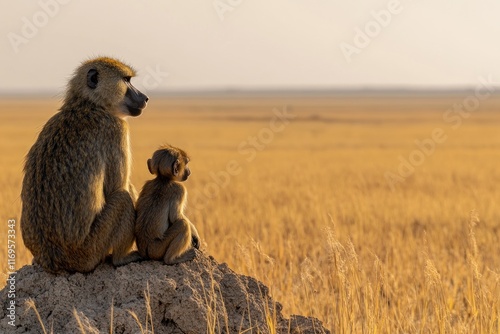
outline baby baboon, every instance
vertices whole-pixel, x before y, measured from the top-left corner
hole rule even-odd
[[[147,161],[149,171],[157,177],[146,182],[139,196],[137,203],[137,217],[135,231],[138,250],[142,257],[157,260],[163,259],[166,264],[175,264],[191,260],[196,256],[193,247],[199,249],[199,236],[195,227],[183,213],[187,195],[185,187],[180,182],[187,180],[190,174],[190,170],[188,166],[189,158],[183,150],[168,145],[164,145],[154,153],[153,157]]]
[[[134,225],[135,221],[134,198],[135,190],[130,182],[130,164],[129,131],[125,117],[130,116],[140,116],[149,98],[132,86],[130,79],[136,74],[132,68],[115,59],[102,57],[84,62],[75,72],[69,83],[62,107],[45,125],[27,156],[24,169],[25,174],[23,182],[21,227],[24,243],[34,256],[34,261],[48,271],[56,273],[61,271],[78,272],[90,272],[112,252],[112,263],[117,266],[141,259],[137,252],[128,254],[134,241]]]

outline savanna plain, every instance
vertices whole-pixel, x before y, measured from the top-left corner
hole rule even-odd
[[[132,181],[138,190],[150,176],[145,162],[160,144],[167,143],[184,148],[191,156],[191,177],[186,183],[189,199],[186,213],[199,230],[204,250],[239,273],[254,276],[269,286],[273,297],[283,304],[283,313],[315,316],[336,333],[500,333],[500,97],[490,97],[469,113],[450,113],[454,104],[462,102],[467,94],[450,96],[291,98],[152,98],[142,117],[129,119],[133,158]],[[31,255],[23,245],[19,225],[21,205],[20,196],[24,157],[44,124],[60,105],[59,99],[3,98],[0,102],[0,142],[2,161],[0,169],[0,255],[3,273],[7,272],[7,234],[9,218],[16,221],[16,268],[31,263]]]

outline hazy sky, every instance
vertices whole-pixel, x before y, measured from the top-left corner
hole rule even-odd
[[[3,9],[0,14],[1,55],[0,70],[0,93],[21,91],[40,92],[61,92],[73,69],[83,60],[96,55],[108,55],[118,57],[133,65],[140,73],[133,83],[147,91],[191,89],[340,88],[380,87],[453,87],[477,85],[478,77],[491,75],[500,83],[500,2],[496,0],[391,0],[387,1],[307,0],[240,0],[200,1],[64,0],[10,1],[2,0]]]

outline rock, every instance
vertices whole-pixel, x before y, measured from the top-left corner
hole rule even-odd
[[[37,266],[26,266],[20,269],[15,276],[15,298],[10,298],[13,288],[11,280],[0,293],[1,308],[0,313],[0,332],[23,333],[43,332],[40,321],[37,317],[38,313],[48,333],[111,333],[209,333],[331,333],[316,319],[296,315],[286,320],[281,314],[281,305],[270,298],[268,288],[254,278],[237,274],[225,264],[220,264],[199,251],[194,261],[171,266],[155,261],[133,263],[116,269],[107,264],[100,265],[93,273],[55,275],[47,273]],[[15,327],[9,324],[11,312],[8,308],[12,300],[16,300]],[[31,299],[37,310],[28,307],[26,302]]]

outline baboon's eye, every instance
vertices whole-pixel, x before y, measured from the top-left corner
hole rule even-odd
[[[131,77],[129,76],[125,77],[124,76],[124,80],[129,83],[131,79]]]

